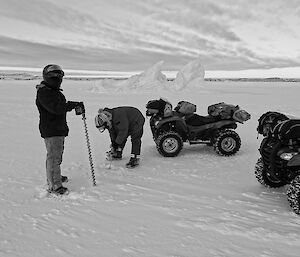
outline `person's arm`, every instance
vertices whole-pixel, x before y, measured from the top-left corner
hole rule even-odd
[[[65,98],[60,96],[53,90],[49,90],[51,89],[48,90],[39,92],[38,97],[38,99],[41,105],[49,112],[53,114],[59,115],[63,114],[67,112],[67,106]]]
[[[116,141],[116,136],[114,131],[111,129],[109,129],[109,133],[111,141],[111,145],[114,149],[116,145],[115,139]]]
[[[121,117],[115,126],[118,132],[118,133],[116,137],[115,141],[118,145],[122,145],[125,140],[127,139],[129,126],[129,122],[126,116],[124,115],[125,116],[121,116]]]
[[[67,112],[69,112],[76,108],[78,105],[79,107],[79,103],[81,102],[70,101],[67,101],[66,104],[66,108]]]

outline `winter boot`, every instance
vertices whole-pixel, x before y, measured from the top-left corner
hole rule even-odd
[[[62,186],[54,190],[52,190],[49,192],[57,195],[67,195],[69,192],[68,188]]]
[[[132,157],[131,157],[129,161],[126,165],[127,168],[133,168],[139,165],[139,158],[136,156]]]
[[[66,176],[61,175],[61,179],[62,183],[64,183],[68,182],[68,177]]]

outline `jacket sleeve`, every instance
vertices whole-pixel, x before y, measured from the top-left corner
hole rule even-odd
[[[58,93],[52,90],[48,90],[46,91],[42,91],[38,93],[38,99],[41,105],[49,112],[53,114],[59,115],[64,114],[67,112],[67,106],[65,97],[61,94],[62,95],[58,95]]]
[[[114,144],[116,139],[116,136],[114,130],[110,129],[107,131],[109,131],[110,139],[111,139],[111,143]]]
[[[119,118],[116,122],[115,126],[118,132],[118,135],[117,133],[115,141],[118,145],[122,145],[127,138],[128,134],[129,126],[129,122],[126,116],[127,115],[123,115],[119,117]]]

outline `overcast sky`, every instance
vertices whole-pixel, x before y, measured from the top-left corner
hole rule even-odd
[[[154,0],[0,0],[0,66],[16,66],[39,67],[51,62],[58,63],[67,68],[109,70],[142,70],[161,60],[165,61],[164,68],[170,70],[175,69],[194,59],[200,58],[206,70],[223,70],[262,69],[300,66],[300,0]]]

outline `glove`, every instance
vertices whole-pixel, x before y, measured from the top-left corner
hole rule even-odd
[[[66,107],[67,111],[71,111],[71,110],[75,109],[76,105],[77,107],[80,102],[70,101],[69,100],[66,104]]]
[[[75,111],[76,115],[80,115],[85,113],[85,108],[83,102],[78,102],[77,106],[75,107]]]
[[[122,148],[116,144],[113,145],[113,142],[110,149],[107,153],[106,151],[106,158],[107,160],[122,159]]]
[[[111,148],[110,150],[106,152],[106,159],[110,161],[112,160],[112,154],[113,152]]]

